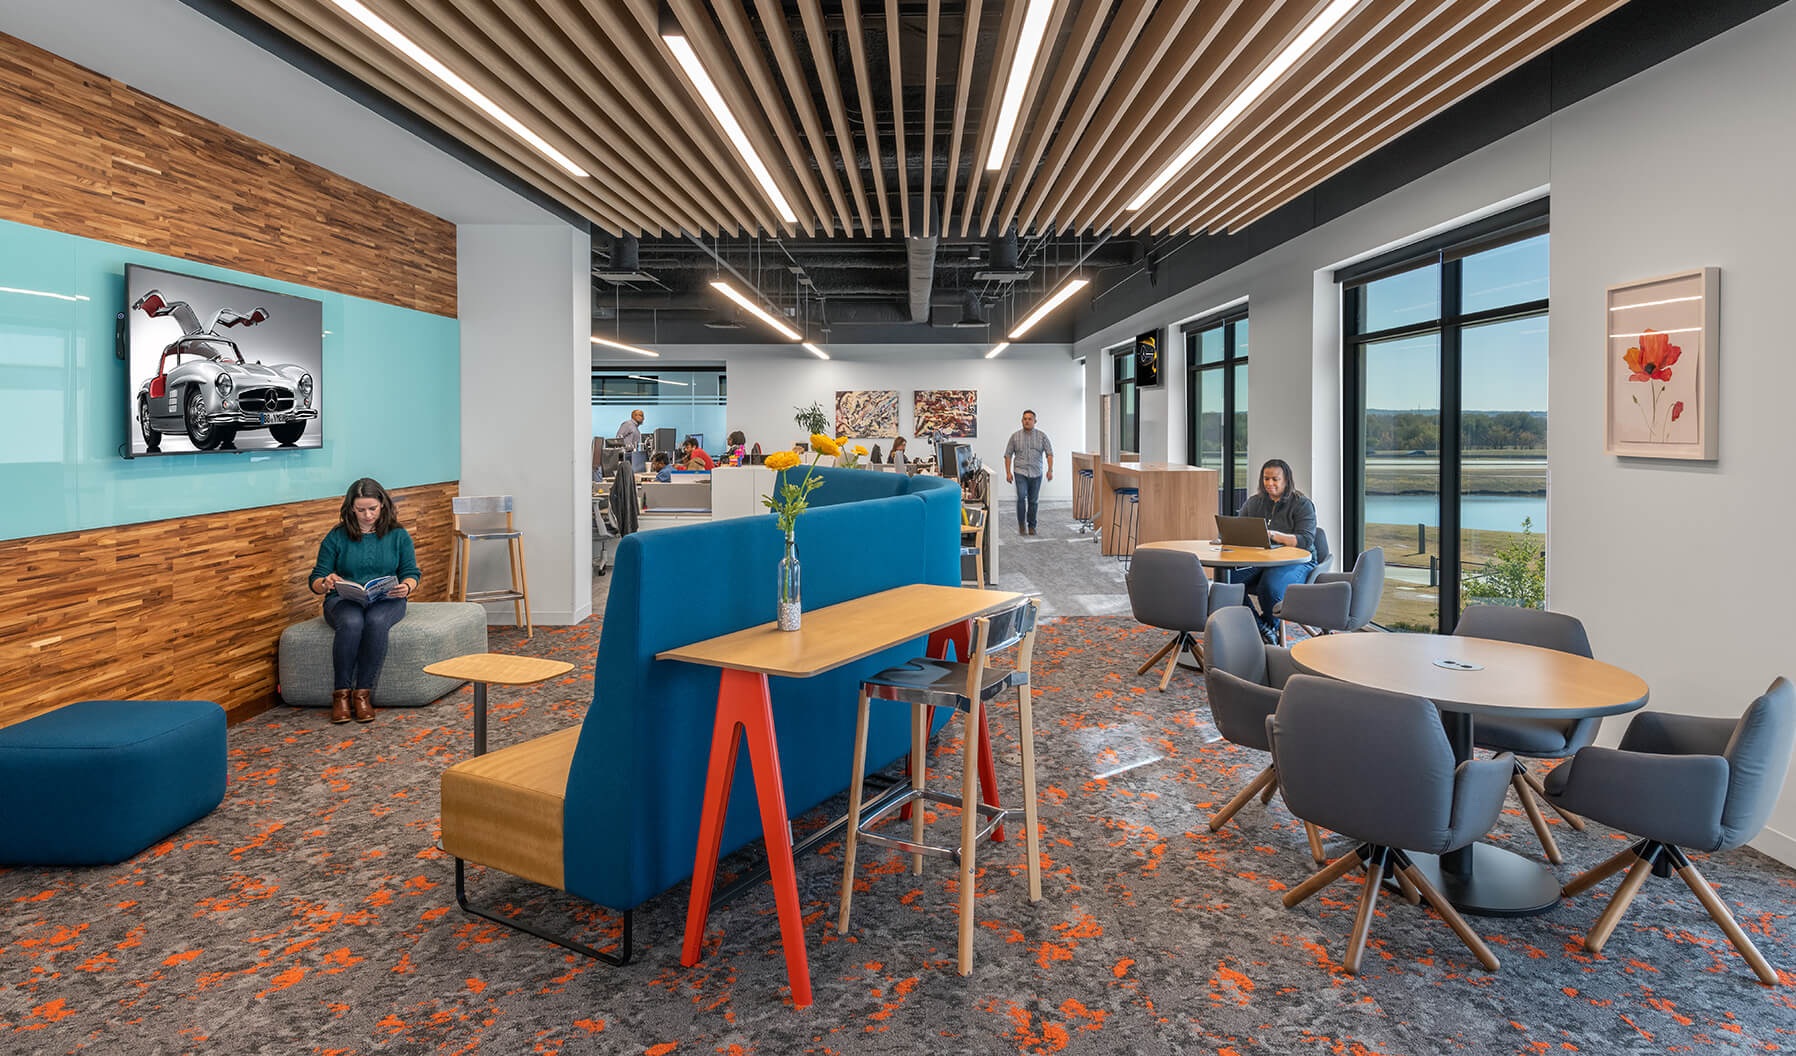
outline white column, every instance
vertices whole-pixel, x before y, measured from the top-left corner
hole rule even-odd
[[[516,501],[516,523],[524,537],[533,623],[572,624],[591,616],[590,453],[590,236],[567,225],[463,225],[458,228],[458,311],[461,333],[461,492],[465,495],[510,494]],[[507,579],[505,550],[498,543],[477,544],[470,583],[475,590],[503,587]],[[490,623],[513,623],[510,603],[488,605]]]

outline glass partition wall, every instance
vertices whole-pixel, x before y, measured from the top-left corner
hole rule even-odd
[[[1466,604],[1545,605],[1548,226],[1544,201],[1337,274],[1344,300],[1347,535],[1343,555],[1383,546],[1387,565],[1384,593],[1374,621],[1388,629],[1450,633]]]
[[[1197,322],[1186,327],[1188,462],[1192,465],[1219,471],[1218,511],[1235,514],[1256,483],[1247,464],[1248,432],[1248,373],[1249,323],[1245,306]]]

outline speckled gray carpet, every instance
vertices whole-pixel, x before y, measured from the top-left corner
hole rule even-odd
[[[462,913],[454,906],[450,862],[435,850],[438,774],[469,751],[467,690],[430,708],[383,712],[372,727],[330,727],[318,710],[278,709],[230,730],[231,786],[221,809],[130,862],[106,869],[0,871],[0,1052],[266,1052],[917,1053],[1004,1052],[1233,1053],[1596,1053],[1787,1049],[1796,1044],[1796,873],[1748,850],[1718,856],[1702,866],[1784,979],[1778,988],[1762,987],[1679,882],[1651,880],[1600,959],[1579,946],[1613,884],[1536,918],[1472,921],[1504,962],[1496,974],[1481,971],[1440,920],[1424,909],[1384,899],[1360,978],[1338,968],[1357,891],[1350,879],[1290,912],[1278,896],[1312,871],[1301,830],[1276,799],[1212,836],[1203,820],[1264,765],[1264,757],[1215,740],[1196,678],[1181,672],[1164,696],[1132,669],[1162,638],[1124,618],[1080,616],[1047,625],[1037,648],[1045,901],[1027,904],[1017,841],[983,849],[975,974],[955,975],[956,892],[945,862],[911,878],[894,852],[864,851],[851,933],[838,938],[832,926],[840,876],[839,843],[798,867],[816,1004],[791,1007],[770,891],[762,886],[712,914],[706,961],[690,971],[679,964],[684,884],[638,911],[636,963],[616,970]],[[577,722],[589,698],[597,625],[540,629],[530,645],[496,630],[494,648],[567,657],[577,674],[526,693],[494,691],[493,743],[506,744]],[[603,946],[615,940],[616,920],[572,899],[474,870],[476,892]],[[1617,833],[1560,829],[1568,877],[1622,847]],[[1015,790],[1014,705],[1001,705],[995,732],[1000,779]],[[1538,853],[1514,802],[1492,841]]]

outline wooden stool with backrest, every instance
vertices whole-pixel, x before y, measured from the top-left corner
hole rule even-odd
[[[483,603],[497,601],[513,601],[516,624],[526,627],[527,638],[533,637],[528,598],[526,568],[521,533],[514,525],[514,501],[510,495],[495,496],[457,496],[452,498],[454,546],[449,586],[451,596],[459,601]],[[507,544],[510,573],[510,588],[469,593],[468,584],[472,541],[504,540]],[[497,517],[503,514],[503,527],[497,526]]]

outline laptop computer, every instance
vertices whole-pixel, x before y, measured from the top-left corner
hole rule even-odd
[[[1265,519],[1258,517],[1216,515],[1220,538],[1219,542],[1225,546],[1260,548],[1268,548],[1272,546]]]

